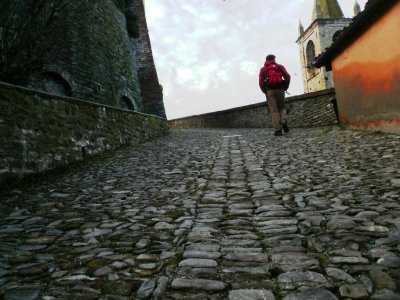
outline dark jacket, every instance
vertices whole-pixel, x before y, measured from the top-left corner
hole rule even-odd
[[[263,93],[265,93],[268,89],[266,85],[267,73],[267,66],[272,63],[276,64],[280,67],[282,71],[283,79],[284,79],[281,86],[273,89],[283,90],[287,90],[290,84],[290,78],[291,78],[284,66],[276,63],[275,60],[266,60],[263,67],[260,69],[259,80],[259,86]]]

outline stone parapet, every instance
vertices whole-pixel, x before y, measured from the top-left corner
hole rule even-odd
[[[171,128],[257,128],[272,127],[271,117],[268,110],[266,102],[262,102],[246,106],[210,113],[190,116],[169,121]],[[336,102],[334,89],[325,90],[286,98],[286,106],[288,113],[290,127],[310,127],[334,125],[338,124],[335,108]]]
[[[115,149],[125,144],[137,144],[153,138],[168,134],[169,128],[166,120],[159,117],[116,108],[78,99],[59,96],[6,84],[0,83],[0,156],[0,186],[12,180],[64,166],[111,149]]]

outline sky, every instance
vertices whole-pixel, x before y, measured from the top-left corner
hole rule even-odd
[[[302,94],[303,90],[299,50],[296,41],[298,37],[299,20],[305,29],[310,25],[314,0],[290,0],[286,1],[266,0],[145,0],[146,16],[155,64],[160,83],[163,87],[165,109],[169,120],[182,117],[223,110],[265,101],[265,97],[258,87],[258,75],[267,54],[274,54],[278,63],[283,64],[291,75],[290,96]],[[354,0],[338,0],[345,17],[353,17]],[[367,0],[357,0],[363,10]]]

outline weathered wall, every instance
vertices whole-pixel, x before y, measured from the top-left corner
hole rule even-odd
[[[266,102],[255,104],[222,111],[176,119],[169,122],[172,128],[199,128],[203,127],[210,128],[255,128],[272,127],[271,117],[268,111]],[[288,111],[289,120],[288,122],[290,127],[303,127],[324,126],[337,124],[337,118],[335,112],[333,103],[335,98],[335,93],[333,89],[321,91],[292,97],[286,99],[286,107]]]
[[[85,99],[98,103],[157,115],[166,118],[163,101],[162,88],[159,83],[152,53],[150,39],[147,26],[143,0],[69,0],[56,16],[51,18],[51,25],[46,33],[40,35],[39,44],[47,48],[36,71],[30,77],[28,87],[42,90],[60,95]],[[10,5],[6,14],[11,18],[18,13],[15,5]],[[4,0],[22,2],[22,7],[28,7],[26,0]],[[12,83],[26,85],[25,81]],[[0,21],[0,33],[4,25]],[[0,45],[4,42],[0,34]]]
[[[0,186],[8,180],[53,169],[123,145],[139,143],[168,133],[169,129],[166,120],[158,117],[105,106],[73,98],[62,97],[0,83],[0,155]]]
[[[159,82],[152,52],[150,38],[147,25],[143,0],[130,0],[132,5],[132,9],[135,13],[137,20],[139,32],[138,38],[134,40],[134,45],[136,56],[137,66],[143,104],[143,111],[147,113],[154,114],[161,117],[166,118],[166,115],[163,100],[163,92],[162,87]]]
[[[400,59],[400,53],[399,32],[396,28],[400,28],[400,3],[396,3],[387,14],[378,20],[351,45],[335,58],[332,64],[337,96],[337,100],[341,124],[354,128],[376,130],[400,134]]]
[[[127,29],[125,14],[125,6],[118,7],[117,1],[103,0],[92,1],[72,0],[68,7],[60,15],[57,21],[57,27],[64,27],[62,38],[55,36],[49,36],[60,50],[58,56],[50,61],[44,69],[63,78],[69,86],[70,91],[66,96],[88,99],[94,102],[119,107],[124,107],[123,99],[130,102],[133,110],[142,110],[139,84],[134,53]],[[55,92],[52,88],[57,77],[44,77],[46,91]],[[39,81],[44,79],[40,77]]]

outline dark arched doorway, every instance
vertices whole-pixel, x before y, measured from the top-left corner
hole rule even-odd
[[[136,111],[135,105],[133,103],[128,97],[124,96],[122,98],[121,96],[120,104],[121,108],[128,110],[135,111]]]
[[[72,88],[66,79],[63,78],[60,74],[53,72],[46,72],[44,75],[44,83],[43,81],[45,91],[54,94],[65,96],[71,96],[72,92]]]

